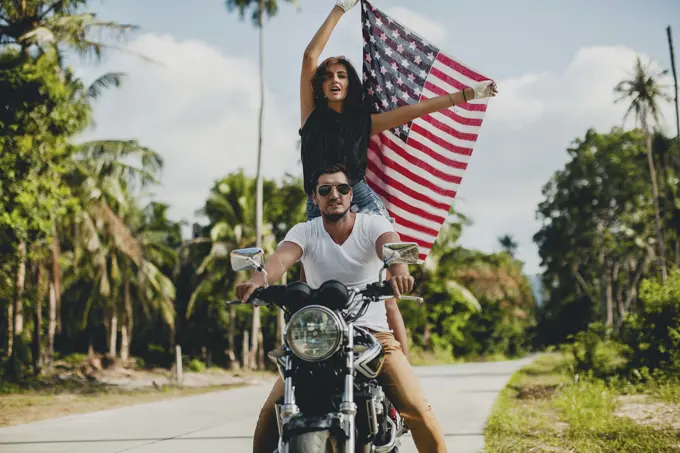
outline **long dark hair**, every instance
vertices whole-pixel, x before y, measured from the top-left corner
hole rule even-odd
[[[319,65],[312,79],[312,83],[314,95],[314,103],[316,108],[323,107],[327,107],[327,99],[324,94],[322,86],[329,67],[334,64],[342,64],[346,69],[348,76],[348,86],[347,95],[343,104],[343,110],[362,110],[366,108],[364,101],[364,97],[361,80],[354,66],[344,57],[335,57],[327,59]]]

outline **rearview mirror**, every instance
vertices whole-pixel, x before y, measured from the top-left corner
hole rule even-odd
[[[261,270],[264,263],[264,251],[260,248],[251,248],[237,249],[232,251],[230,255],[231,265],[234,271],[253,270]]]
[[[419,248],[417,244],[413,242],[399,242],[397,243],[388,243],[383,246],[383,261],[387,267],[394,264],[417,264],[419,259]]]

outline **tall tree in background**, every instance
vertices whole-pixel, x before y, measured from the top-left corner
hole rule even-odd
[[[106,48],[117,48],[112,42],[137,28],[135,26],[97,19],[95,14],[83,11],[87,4],[87,0],[38,0],[24,1],[0,0],[0,51],[10,48],[17,48],[21,49],[13,58],[1,60],[0,69],[16,66],[30,58],[32,52],[39,54],[50,52],[57,54],[59,46],[65,46],[77,52],[80,56],[100,58]],[[105,39],[99,40],[95,38],[97,34]],[[107,35],[115,39],[107,39]]]
[[[652,128],[659,123],[661,115],[659,100],[671,101],[671,97],[665,92],[665,87],[658,80],[669,71],[665,70],[655,75],[650,74],[651,67],[644,67],[639,57],[636,60],[635,67],[630,79],[623,80],[616,85],[613,91],[620,96],[614,102],[626,101],[631,102],[624,116],[624,120],[633,114],[645,133],[647,156],[651,182],[656,224],[656,237],[658,244],[658,259],[663,283],[667,279],[666,252],[662,222],[659,205],[659,192],[652,145]]]
[[[635,305],[640,279],[647,274],[650,263],[655,258],[653,209],[650,205],[652,194],[649,182],[643,133],[638,130],[627,132],[616,129],[606,135],[590,130],[567,150],[570,158],[564,169],[557,171],[543,189],[544,200],[538,206],[537,217],[542,225],[534,237],[545,269],[544,284],[550,296],[542,308],[542,329],[547,342],[556,343],[564,341],[567,336],[585,328],[589,322],[598,320],[614,328]]]
[[[228,11],[238,10],[241,18],[244,18],[247,11],[252,11],[252,19],[254,26],[258,28],[259,59],[260,101],[258,120],[258,146],[256,178],[256,246],[261,248],[262,242],[263,214],[263,190],[262,165],[263,122],[264,104],[264,43],[263,30],[265,13],[269,18],[275,16],[278,11],[279,0],[225,0]],[[252,328],[251,357],[250,363],[255,365],[255,359],[261,334],[259,307],[254,307]],[[285,0],[290,3],[297,4],[297,0]]]

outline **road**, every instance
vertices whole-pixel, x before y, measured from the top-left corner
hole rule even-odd
[[[196,452],[200,453],[249,452],[252,444],[251,436],[259,409],[269,390],[269,382],[260,385],[196,396],[60,418],[0,429],[0,453],[116,453],[121,452],[152,453]],[[484,447],[483,427],[499,391],[503,388],[511,374],[532,359],[516,361],[467,364],[416,368],[434,410],[444,428],[450,453],[477,453]],[[411,437],[404,436],[401,453],[416,453]]]

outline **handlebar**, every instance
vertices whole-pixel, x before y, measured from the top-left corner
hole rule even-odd
[[[424,303],[424,299],[422,297],[414,296],[406,296],[402,295],[398,300],[410,301],[414,301],[419,303],[420,304]]]
[[[350,304],[349,311],[361,303],[371,301],[376,302],[392,298],[395,296],[392,288],[388,281],[383,281],[370,284],[360,287],[348,288],[353,300],[358,293],[362,296]],[[245,303],[238,299],[225,302],[227,306],[246,304],[253,304],[258,306],[263,305],[270,305],[269,303],[258,298],[264,289],[261,287],[256,289]],[[397,300],[410,301],[414,301],[422,304],[424,301],[423,297],[402,295]],[[274,286],[283,288],[282,285],[272,285]]]

